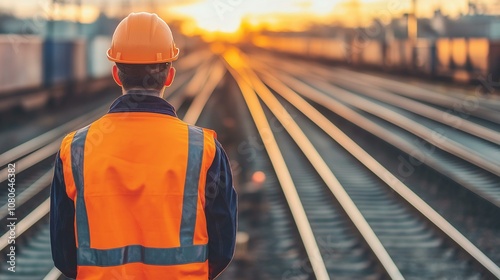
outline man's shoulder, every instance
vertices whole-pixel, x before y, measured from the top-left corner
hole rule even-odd
[[[217,141],[217,134],[215,130],[210,129],[206,128],[202,128],[205,133],[214,138],[214,139],[217,143],[216,139]]]
[[[91,125],[92,125],[100,120],[101,119],[98,119],[87,125],[81,127],[66,134],[63,138],[61,142],[60,149],[61,153],[66,153],[64,152],[70,151],[69,150],[74,139],[77,134],[87,133]]]
[[[188,127],[192,129],[192,131],[200,133],[204,132],[203,133],[205,137],[213,138],[216,142],[217,138],[217,134],[216,131],[211,129],[195,125],[187,123],[182,120],[179,120]]]

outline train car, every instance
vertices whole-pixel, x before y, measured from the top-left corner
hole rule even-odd
[[[354,63],[368,66],[372,66],[380,68],[384,66],[385,62],[385,47],[383,43],[377,40],[367,40],[364,44],[359,53],[359,60]]]
[[[253,36],[251,39],[251,44],[254,46],[259,47],[264,49],[268,49],[270,44],[269,45],[270,38],[266,36]]]
[[[107,36],[96,36],[88,41],[87,54],[87,79],[90,81],[87,86],[86,90],[89,94],[98,92],[113,84],[111,76],[112,63],[107,59],[106,53],[111,44],[111,37]]]
[[[310,38],[309,43],[308,50],[310,58],[322,59],[326,59],[331,61],[340,62],[345,62],[348,57],[348,45],[346,45],[344,40],[336,38]]]
[[[416,43],[415,50],[416,59],[414,67],[417,72],[424,75],[428,77],[434,77],[436,70],[436,45],[434,40],[426,39],[418,39]]]
[[[323,43],[325,46],[325,51],[323,55],[324,58],[329,59],[335,61],[343,62],[347,62],[350,58],[350,45],[343,39],[337,38],[333,38]]]
[[[72,65],[73,76],[69,78],[72,82],[72,91],[76,94],[83,94],[87,92],[86,87],[88,84],[88,50],[87,41],[82,39],[78,39],[74,41],[73,40]]]
[[[42,49],[41,47],[43,42],[39,37],[33,36],[15,36],[5,35],[0,37],[0,61],[2,61],[2,73],[0,76],[0,95],[13,90],[21,90],[38,87],[42,86],[42,78],[43,78],[41,66]]]
[[[258,36],[252,40],[254,44],[260,47],[283,53],[292,55],[309,56],[312,54],[309,51],[311,44],[311,38],[287,37],[283,36],[283,37]]]
[[[310,49],[311,38],[308,37],[301,40],[298,38],[291,38],[291,41],[287,38],[282,38],[282,43],[281,41],[280,46],[283,50],[283,48],[289,48],[292,55],[305,55],[309,57],[311,56]]]
[[[492,41],[486,38],[446,38],[437,40],[436,44],[437,66],[437,76],[449,78],[459,82],[469,82],[475,80],[480,80],[485,79],[489,76],[498,78],[500,71],[498,64],[500,57],[499,42]]]
[[[18,107],[29,110],[41,107],[52,101],[57,104],[64,98],[70,98],[74,96],[95,93],[113,85],[111,74],[111,64],[107,59],[106,52],[111,44],[111,36],[96,36],[88,38],[67,38],[47,39],[37,36],[13,35],[0,35],[0,60],[4,66],[1,71],[0,80],[0,112],[9,110]],[[182,36],[177,33],[178,45],[182,51],[183,55],[187,55],[201,46],[201,39],[197,37],[193,38]]]
[[[450,40],[451,56],[449,74],[453,80],[457,81],[466,82],[471,79],[471,67],[470,62],[468,58],[468,51],[469,43],[468,39],[464,38],[454,38]]]
[[[3,111],[18,107],[33,108],[43,106],[47,101],[49,97],[42,89],[43,85],[43,74],[42,59],[43,53],[42,48],[43,44],[43,40],[36,36],[12,35],[0,35],[0,61],[2,61],[2,68],[0,78],[0,111]],[[28,94],[34,98],[27,98]]]
[[[490,65],[489,61],[493,62],[498,61],[494,56],[495,54],[494,50],[495,42],[491,42],[485,38],[475,38],[468,41],[469,45],[467,49],[467,55],[469,59],[471,75],[475,78],[485,77],[488,76],[489,72],[494,72],[494,65]]]
[[[327,57],[330,51],[328,41],[329,43],[329,39],[325,38],[313,38],[309,39],[309,49],[308,49],[310,58],[322,58]]]
[[[370,40],[360,42],[334,38],[317,38],[282,36],[278,37],[266,36],[256,36],[252,41],[255,46],[278,52],[300,56],[306,56],[314,59],[348,63],[357,66],[367,66],[394,71],[423,75],[427,77],[452,79],[459,82],[484,81],[492,82],[500,79],[500,43],[486,38],[460,38],[418,39],[415,45],[409,40],[393,40],[385,43],[380,41]]]
[[[451,39],[447,38],[441,38],[436,41],[436,75],[441,76],[445,76],[449,75],[450,68],[451,69],[452,69],[452,65],[451,56],[452,52],[451,47],[452,49]]]
[[[43,63],[44,85],[50,92],[51,98],[57,102],[66,96],[71,96],[83,92],[83,86],[87,76],[87,57],[86,44],[84,40],[76,39],[49,39],[44,42],[43,49]]]
[[[56,103],[67,96],[84,93],[88,84],[87,61],[88,54],[86,41],[82,39],[44,39],[38,36],[2,35],[0,39],[0,59],[5,66],[0,77],[0,111],[4,111],[19,107],[25,110],[31,110],[42,107],[52,100]]]
[[[88,61],[88,77],[94,79],[98,79],[104,77],[109,77],[111,72],[112,63],[107,59],[106,53],[111,44],[111,38],[107,36],[98,36],[93,38],[89,41],[88,46],[88,51],[87,55]]]
[[[488,45],[488,55],[486,62],[479,62],[480,58],[479,57],[477,65],[487,65],[487,71],[479,74],[476,79],[483,81],[487,81],[491,87],[496,85],[500,79],[500,41],[490,41]]]
[[[394,40],[387,43],[386,60],[385,65],[391,69],[399,71],[403,71],[405,72],[414,70],[413,59],[413,48],[411,42],[408,40]]]

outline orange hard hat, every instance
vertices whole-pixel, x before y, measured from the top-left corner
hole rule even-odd
[[[141,13],[131,13],[119,23],[113,35],[111,45],[107,52],[107,56],[110,61],[128,64],[150,64],[171,62],[177,60],[179,54],[179,50],[176,46],[169,26],[159,17],[153,13],[139,12]]]

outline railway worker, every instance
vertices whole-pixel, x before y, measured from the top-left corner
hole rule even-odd
[[[50,223],[52,256],[56,267],[66,276],[79,279],[214,279],[226,268],[234,253],[237,219],[236,194],[232,184],[232,175],[227,157],[214,132],[185,123],[178,118],[173,107],[161,97],[165,88],[172,83],[175,73],[172,62],[178,58],[179,50],[175,45],[168,25],[155,14],[133,12],[116,27],[107,56],[114,63],[112,74],[116,82],[123,90],[123,95],[115,100],[108,113],[90,125],[67,135],[63,140],[55,162],[55,171],[51,191],[51,204]]]

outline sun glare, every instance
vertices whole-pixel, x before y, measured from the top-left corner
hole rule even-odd
[[[183,17],[184,19],[188,21],[188,25],[194,23],[195,27],[191,26],[188,28],[191,32],[204,33],[202,32],[212,33],[216,32],[229,33],[234,33],[238,31],[240,27],[242,19],[242,15],[238,12],[234,12],[229,4],[225,6],[219,6],[216,1],[213,2],[207,1],[194,3],[194,4],[170,8],[170,13]]]
[[[377,18],[388,21],[392,18],[397,18],[410,11],[412,0],[328,0],[254,0],[250,1],[240,0],[196,0],[188,4],[169,7],[167,12],[170,16],[185,21],[184,31],[189,35],[200,35],[213,38],[220,36],[232,38],[240,33],[244,27],[245,31],[258,31],[264,29],[275,31],[302,31],[308,29],[313,24],[341,24],[348,27],[365,26],[371,24],[373,19]],[[441,8],[448,14],[452,16],[464,11],[463,1],[453,1],[436,4],[435,0],[420,0],[417,9],[420,17],[432,17],[435,8]]]
[[[104,5],[105,1],[89,0],[82,1],[81,9],[72,1],[24,0],[20,1],[0,1],[0,10],[11,12],[20,17],[33,17],[34,13],[38,17],[59,20],[81,21],[83,23],[91,23],[98,17],[100,10],[107,6],[105,13],[111,13],[116,16],[121,16],[123,6],[127,4],[133,11],[148,10],[151,5],[155,5],[160,14],[169,15],[164,18],[184,20],[195,25],[196,33],[237,33],[242,26],[258,29],[263,28],[274,30],[300,30],[312,22],[326,24],[339,23],[346,26],[351,26],[359,24],[365,25],[370,24],[373,18],[381,18],[386,21],[399,17],[410,11],[412,0],[266,0],[170,0],[165,2],[154,0],[108,0],[113,5]],[[417,10],[419,17],[432,17],[435,9],[441,9],[445,14],[453,17],[467,12],[467,0],[451,1],[419,0]],[[483,0],[484,5],[492,5],[499,0]],[[191,26],[188,30],[193,31]]]
[[[187,22],[184,29],[191,35],[197,34],[212,37],[216,34],[226,36],[237,35],[243,27],[257,30],[264,27],[274,30],[299,30],[303,28],[307,22],[319,20],[324,16],[331,13],[334,6],[342,0],[327,1],[319,0],[276,0],[272,1],[262,0],[247,1],[241,0],[213,0],[209,1],[201,1],[188,5],[173,7],[168,12],[177,16],[182,15]]]
[[[56,5],[52,12],[52,17],[56,20],[79,21],[82,23],[91,23],[95,21],[99,15],[99,11],[96,6],[86,5],[82,5],[80,9],[76,4],[67,4],[63,6],[61,5]]]

